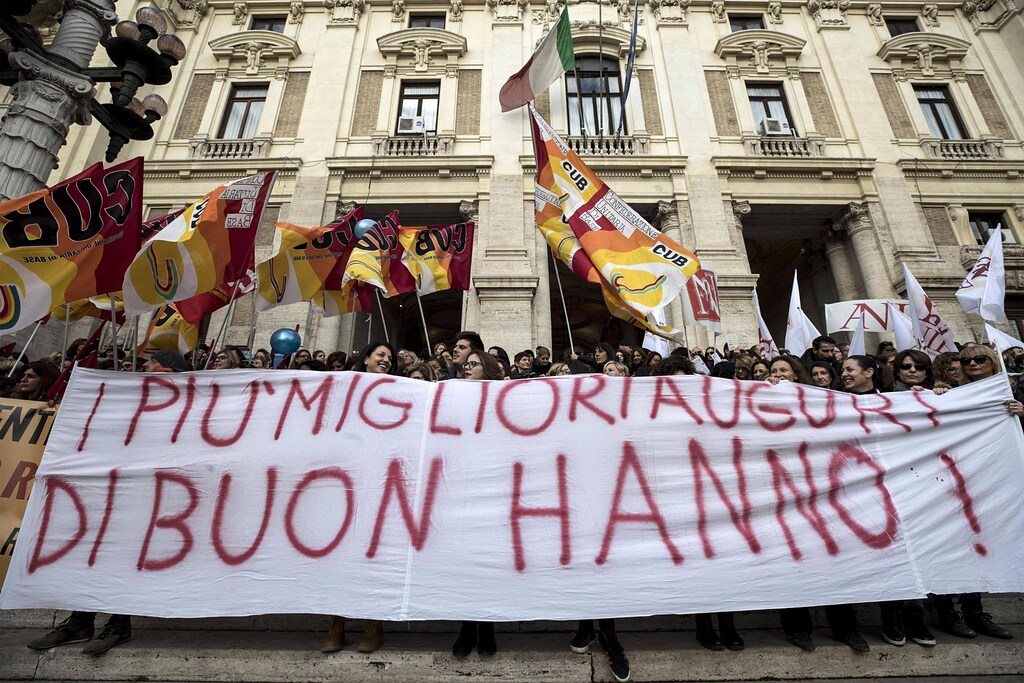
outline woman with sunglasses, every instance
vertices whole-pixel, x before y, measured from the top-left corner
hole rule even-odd
[[[964,638],[973,638],[980,634],[999,639],[1009,639],[1013,637],[1012,633],[1001,625],[995,623],[991,615],[984,611],[980,593],[969,593],[958,596],[962,613],[956,609],[953,595],[937,595],[934,601],[941,629],[952,635]],[[996,354],[987,346],[972,343],[964,346],[959,353],[960,367],[958,381],[959,387],[994,376],[1001,371]],[[1021,418],[1024,414],[1024,405],[1021,401],[1021,390],[1018,385],[1014,390],[1014,399],[1004,402],[1010,414]]]
[[[894,391],[919,390],[931,389],[935,384],[932,372],[932,363],[930,358],[923,352],[919,350],[904,350],[895,355],[893,364],[895,379]]]

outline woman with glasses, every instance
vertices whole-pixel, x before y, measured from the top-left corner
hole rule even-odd
[[[270,352],[261,348],[254,352],[252,361],[251,362],[251,367],[255,369],[272,369],[272,362]]]
[[[493,622],[462,621],[459,635],[452,647],[452,654],[457,658],[462,659],[469,655],[475,646],[480,656],[493,656],[496,652],[496,645]],[[495,357],[488,353],[478,350],[472,350],[467,356],[463,366],[465,380],[503,380],[501,367]]]
[[[964,638],[973,638],[980,634],[999,639],[1009,639],[1013,637],[1012,633],[1001,625],[995,623],[991,615],[984,610],[980,593],[969,593],[958,596],[962,613],[956,609],[953,595],[935,595],[935,605],[941,629],[952,635]],[[960,366],[958,380],[959,386],[989,378],[1001,371],[996,354],[988,346],[972,343],[964,346],[959,353]],[[1009,413],[1020,418],[1024,415],[1024,405],[1021,401],[1021,393],[1020,386],[1014,388],[1014,399],[1005,402]]]
[[[294,354],[288,369],[298,369],[301,364],[312,359],[312,355],[309,350],[301,346]]]
[[[388,342],[371,342],[361,352],[353,370],[373,374],[396,375],[395,350]],[[383,642],[383,623],[378,620],[366,620],[363,637],[356,646],[356,650],[362,653],[372,653],[379,649]],[[332,616],[328,635],[321,647],[321,651],[327,653],[341,650],[345,644],[345,616]]]
[[[959,353],[955,352],[946,352],[938,355],[932,361],[932,376],[936,382],[943,382],[951,387],[955,387],[959,385],[959,376],[961,365]]]
[[[905,350],[896,354],[893,364],[895,379],[894,391],[919,390],[931,389],[935,383],[933,379],[931,359],[923,352],[919,350]]]
[[[552,364],[546,376],[558,376],[573,375],[572,370],[568,364],[564,362],[557,362]]]
[[[241,364],[237,354],[233,349],[223,349],[216,353],[211,369],[218,370],[235,369],[240,367]]]

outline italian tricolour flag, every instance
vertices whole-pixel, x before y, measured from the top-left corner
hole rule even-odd
[[[532,57],[521,70],[509,78],[500,91],[499,98],[503,113],[521,107],[534,99],[567,71],[573,69],[575,64],[567,6],[562,12],[557,23],[543,39]]]

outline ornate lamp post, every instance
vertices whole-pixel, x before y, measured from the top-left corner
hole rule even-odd
[[[87,125],[95,118],[111,133],[105,159],[112,163],[128,140],[145,140],[153,137],[152,123],[167,113],[167,104],[159,95],[151,94],[140,101],[135,95],[143,84],[162,85],[171,81],[171,69],[185,56],[185,46],[178,37],[166,33],[167,23],[159,9],[145,6],[136,12],[136,21],[117,21],[113,0],[64,0],[63,9],[55,16],[61,24],[49,49],[44,48],[35,27],[16,19],[29,13],[38,0],[0,0],[0,27],[7,37],[0,42],[2,57],[12,68],[0,68],[0,84],[11,86],[14,100],[0,125],[0,200],[20,196],[44,187],[51,171],[57,166],[57,153],[66,141],[71,123]],[[102,44],[115,67],[104,68],[87,67],[98,44]],[[97,81],[111,83],[112,103],[100,104],[95,99]],[[155,39],[155,50],[149,45]],[[109,34],[113,25],[115,36]]]

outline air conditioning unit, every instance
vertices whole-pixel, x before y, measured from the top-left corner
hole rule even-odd
[[[413,116],[411,117],[400,117],[397,130],[398,134],[414,134],[423,135],[425,132],[425,122],[423,116]]]
[[[772,118],[763,118],[759,125],[759,131],[762,136],[788,136],[792,135],[792,131],[788,122],[780,119]]]

